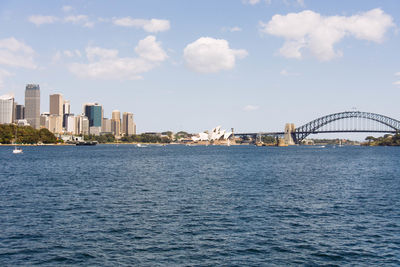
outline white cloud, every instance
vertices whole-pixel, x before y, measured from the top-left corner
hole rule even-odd
[[[148,36],[144,39],[139,41],[139,42],[136,48],[135,47],[135,52],[142,58],[151,61],[157,62],[161,62],[167,59],[167,55],[163,49],[162,48],[160,43],[156,41],[156,37],[154,36]]]
[[[129,27],[141,28],[146,31],[149,32],[153,33],[166,31],[170,29],[170,24],[169,20],[153,19],[148,20],[144,19],[134,19],[130,17],[125,17],[123,18],[115,18],[113,19],[113,23],[118,26]]]
[[[19,67],[31,69],[36,69],[37,67],[34,62],[34,57],[35,53],[33,49],[29,46],[23,42],[17,40],[13,37],[10,38],[2,39],[0,41],[0,65],[4,65],[12,67]]]
[[[64,19],[65,22],[67,23],[71,23],[77,25],[81,25],[88,28],[92,28],[93,27],[95,23],[89,20],[89,17],[86,15],[82,15],[82,14],[80,15],[74,15],[66,16]]]
[[[259,0],[242,0],[243,3],[246,4],[254,5],[259,3],[261,1]]]
[[[72,6],[64,5],[62,8],[63,11],[65,12],[69,12],[73,10],[73,7]]]
[[[299,76],[300,74],[298,73],[290,72],[285,69],[283,69],[280,73],[280,75],[285,76]]]
[[[231,28],[228,30],[231,32],[238,32],[243,30],[239,27],[236,26]]]
[[[259,109],[259,106],[251,105],[245,105],[247,106],[243,107],[243,110],[246,111],[254,111]]]
[[[51,24],[59,20],[58,19],[58,18],[54,16],[49,16],[37,15],[33,15],[28,18],[28,21],[36,25],[37,26],[39,26],[43,24]]]
[[[394,84],[392,85],[400,86],[400,81],[396,81],[392,83]]]
[[[400,76],[400,72],[398,72],[393,75],[397,76]]]
[[[316,57],[320,60],[326,61],[342,55],[340,51],[335,51],[334,45],[340,41],[346,36],[352,36],[358,39],[376,42],[379,43],[383,41],[385,33],[389,28],[394,26],[393,20],[391,16],[383,12],[380,8],[370,10],[370,11],[347,17],[343,16],[334,16],[324,17],[319,14],[309,10],[303,11],[299,13],[290,13],[286,15],[274,15],[268,23],[260,22],[261,32],[284,38],[285,42],[279,52],[284,56],[290,58],[297,58],[299,59],[303,57],[303,50],[307,49]]]
[[[4,79],[7,77],[15,75],[14,74],[7,71],[3,69],[0,69],[0,88],[3,88],[4,83]]]
[[[97,47],[86,47],[86,55],[88,59],[88,63],[74,63],[69,66],[69,71],[79,77],[84,78],[114,80],[129,80],[142,79],[141,74],[147,72],[156,67],[168,57],[154,36],[147,36],[145,39],[141,40],[135,48],[135,50],[139,57],[119,57],[119,51],[115,49],[108,49]]]
[[[197,72],[204,73],[212,73],[217,72],[223,70],[228,70],[234,68],[235,64],[236,58],[243,58],[248,55],[247,51],[242,49],[238,50],[232,49],[229,47],[229,43],[223,39],[216,39],[208,37],[202,37],[194,42],[187,45],[184,50],[184,59],[188,67],[193,70]]]

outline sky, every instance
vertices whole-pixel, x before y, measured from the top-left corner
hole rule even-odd
[[[198,132],[221,125],[223,129],[234,128],[236,132],[282,131],[287,121],[299,126],[321,116],[354,109],[382,114],[400,120],[400,38],[399,34],[400,16],[399,0],[356,0],[352,1],[288,0],[160,0],[133,1],[80,0],[44,1],[1,0],[0,5],[0,95],[14,92],[17,102],[24,103],[24,90],[27,83],[38,83],[41,89],[41,113],[49,110],[49,94],[62,93],[65,99],[70,100],[73,113],[80,114],[84,103],[97,102],[103,105],[105,117],[111,117],[112,110],[134,113],[138,132],[180,130]]]

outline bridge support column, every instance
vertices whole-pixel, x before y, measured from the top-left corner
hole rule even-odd
[[[295,145],[295,141],[293,140],[293,136],[295,132],[295,125],[292,123],[286,123],[285,127],[284,140],[287,145]]]

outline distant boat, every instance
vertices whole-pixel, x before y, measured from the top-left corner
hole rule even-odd
[[[76,143],[76,146],[93,146],[97,145],[98,142],[96,141],[80,141]]]
[[[15,129],[15,139],[14,144],[15,144],[13,152],[13,154],[19,154],[23,153],[23,150],[19,148],[16,146],[17,134],[17,126]]]
[[[147,145],[143,145],[139,143],[137,144],[136,145],[136,146],[141,148],[146,147],[147,147]]]
[[[23,150],[19,148],[16,146],[15,145],[13,152],[13,154],[19,154],[23,153]]]

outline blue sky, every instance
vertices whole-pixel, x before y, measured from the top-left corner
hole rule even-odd
[[[352,109],[374,112],[400,119],[398,100],[400,96],[400,46],[399,27],[400,5],[397,0],[387,1],[361,0],[357,1],[267,0],[137,1],[0,1],[0,94],[14,93],[18,102],[23,103],[26,83],[40,83],[42,96],[42,112],[48,111],[48,99],[50,93],[61,93],[70,101],[73,113],[80,113],[84,102],[100,102],[109,118],[113,109],[134,112],[138,132],[167,130],[197,132],[220,125],[224,128],[234,128],[237,132],[282,130],[287,121],[299,126],[319,116]]]

